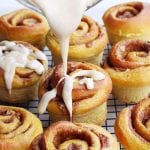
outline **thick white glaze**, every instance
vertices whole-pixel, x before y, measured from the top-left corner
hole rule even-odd
[[[64,67],[64,75],[66,74],[67,68],[68,51],[69,45],[69,40],[70,36],[76,29],[80,23],[82,16],[86,8],[86,6],[87,0],[77,0],[73,1],[67,0],[31,0],[28,2],[31,2],[32,1],[35,6],[38,6],[42,11],[46,17],[50,26],[52,31],[59,41],[60,45],[61,54]]]
[[[46,109],[48,104],[52,99],[56,97],[57,91],[57,89],[55,88],[51,90],[52,91],[47,92],[43,95],[42,99],[39,104],[38,107],[38,111],[40,114],[44,113]]]
[[[59,41],[61,53],[62,61],[63,61],[64,79],[64,85],[62,95],[64,102],[69,112],[70,116],[70,119],[72,116],[72,94],[73,82],[73,78],[68,76],[67,73],[67,64],[68,56],[69,42],[70,36],[76,29],[79,25],[84,12],[85,11],[87,6],[91,5],[92,2],[93,4],[96,0],[70,0],[28,0],[33,2],[31,3],[36,5],[34,6],[38,6],[46,17],[49,23],[51,29]],[[90,87],[89,81],[88,79],[88,83],[86,80],[86,85],[91,88],[92,88],[92,86]],[[44,99],[47,103],[47,100],[44,98],[42,98],[41,102],[42,104]],[[85,76],[86,76],[90,75],[86,71]],[[94,80],[93,76],[92,77]]]
[[[21,44],[16,44],[15,42],[3,41],[1,42],[0,43],[0,69],[1,67],[4,71],[4,77],[7,89],[8,89],[10,94],[11,94],[12,84],[15,73],[16,68],[19,67],[28,68],[32,69],[38,74],[42,74],[44,71],[44,67],[39,61],[35,60],[29,60],[28,57],[29,55],[34,57],[40,60],[44,60],[47,61],[46,57],[42,52],[38,51],[39,52],[34,52],[30,49]]]
[[[94,83],[93,78],[89,78],[85,77],[84,78],[80,80],[80,84],[85,84],[88,90],[89,89],[93,89],[94,87]]]
[[[68,110],[70,117],[70,121],[72,118],[72,97],[73,83],[75,79],[75,78],[85,76],[84,80],[85,80],[84,82],[82,78],[79,82],[81,84],[85,84],[87,88],[88,90],[89,88],[89,90],[94,88],[94,81],[101,80],[105,79],[105,75],[102,73],[98,71],[94,70],[82,70],[80,71],[79,71],[73,74],[72,76],[66,75],[64,79],[65,79],[64,85],[62,93],[62,96],[65,104]],[[46,107],[46,103],[48,106],[49,101],[51,101],[56,95],[54,96],[53,92],[52,92],[55,88],[53,89],[52,90],[47,92],[42,96],[38,109],[40,113],[44,113],[44,110],[45,112],[47,105]],[[86,80],[91,80],[89,81]],[[60,83],[59,81],[58,84]]]

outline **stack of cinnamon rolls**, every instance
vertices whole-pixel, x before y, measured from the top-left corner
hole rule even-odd
[[[64,75],[61,59],[60,48],[58,40],[52,32],[45,18],[41,15],[28,9],[24,9],[9,13],[0,17],[0,100],[12,104],[26,102],[30,100],[34,100],[38,95],[39,99],[39,105],[38,109],[41,114],[47,110],[50,114],[53,123],[44,132],[39,118],[23,108],[0,105],[0,150],[120,150],[119,142],[128,150],[150,150],[150,53],[150,3],[131,2],[123,4],[117,5],[107,10],[104,15],[103,19],[106,29],[91,18],[87,16],[83,16],[80,24],[76,31],[72,33],[69,45],[69,58],[67,74],[72,78],[72,89],[68,90],[70,85],[67,85],[68,98],[71,94],[72,102],[72,106],[70,109],[68,102],[64,101],[63,98]],[[122,110],[117,117],[114,127],[117,139],[102,127],[107,117],[107,101],[111,91],[115,98],[124,102],[129,103],[134,102],[133,106]],[[44,53],[41,51],[46,44],[52,54],[55,66],[48,69],[48,60]],[[103,53],[108,41],[112,47],[107,58],[103,61]]]

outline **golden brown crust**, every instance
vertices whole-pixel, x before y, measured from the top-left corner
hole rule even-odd
[[[109,35],[109,39],[112,44],[116,43],[118,41],[129,38],[137,38],[145,40],[149,40],[150,37],[149,36],[150,30],[149,25],[150,27],[150,22],[149,18],[150,14],[150,5],[149,3],[135,2],[127,2],[129,3],[121,4],[117,5],[112,7],[106,11],[103,17],[103,19]]]
[[[35,116],[29,112],[24,109],[16,107],[2,106],[0,106],[0,149],[3,150],[28,150],[31,143],[34,138],[38,135],[43,132],[42,126],[40,120]]]
[[[103,150],[103,149],[107,150],[111,148],[113,150],[119,150],[119,146],[115,139],[105,130],[102,128],[98,126],[90,124],[84,124],[82,123],[78,124],[74,124],[70,122],[61,121],[51,125],[44,133],[41,137],[37,139],[37,138],[33,141],[30,147],[30,150],[53,150],[58,149],[58,150],[62,149],[75,150],[88,149],[99,150]]]
[[[12,40],[19,41],[23,41],[28,42],[32,44],[36,47],[40,49],[42,49],[45,45],[45,37],[49,29],[49,26],[46,19],[41,15],[31,10],[27,9],[21,9],[10,13],[0,17],[0,41],[5,40],[9,40],[14,41]]]
[[[106,62],[104,66],[105,70],[109,73],[112,79],[113,83],[118,84],[123,87],[136,87],[149,86],[150,84],[150,78],[144,78],[150,76],[150,44],[148,41],[136,40],[125,40],[117,43],[113,46],[110,52],[108,61]]]
[[[77,71],[78,69],[81,70],[91,70],[93,69],[101,72],[105,75],[105,79],[100,81],[95,81],[95,88],[92,90],[88,90],[84,85],[80,85],[77,81],[74,85],[73,92],[72,91],[73,103],[73,114],[82,114],[87,112],[106,102],[110,92],[111,92],[112,84],[110,78],[106,72],[101,68],[95,65],[89,64],[90,63],[72,62],[68,62],[68,72],[70,75]],[[62,71],[61,73],[62,64],[48,70],[42,77],[40,81],[39,90],[39,98],[40,100],[43,95],[43,94],[55,87],[60,78],[63,77],[60,75],[64,73]],[[58,94],[57,97],[52,100],[49,104],[47,108],[49,110],[56,113],[57,114],[68,114],[68,112],[62,100],[61,94],[61,90],[63,85],[63,82],[60,86],[58,90],[58,92],[60,91],[60,96],[59,93]]]
[[[12,84],[12,89],[16,89],[23,88],[30,86],[37,83],[40,78],[41,75],[38,75],[34,70],[27,68],[18,68],[20,67],[16,68],[16,72],[14,76],[14,78]],[[4,88],[6,87],[4,77],[4,71],[1,67],[0,70],[0,87]],[[40,51],[37,48],[26,42],[18,41],[16,41],[17,44],[21,44],[28,48],[33,50],[34,51]],[[48,61],[41,60],[40,61],[43,65],[46,71],[48,65],[47,62]],[[29,56],[30,57],[28,58],[33,60],[37,58]]]
[[[82,19],[80,24],[76,31],[72,33],[71,37],[70,38],[69,56],[69,60],[76,60],[78,61],[80,59],[82,61],[86,59],[91,57],[96,56],[101,53],[104,49],[107,43],[107,36],[106,31],[95,22],[92,18],[85,16]],[[60,57],[60,47],[58,41],[51,32],[49,32],[46,39],[46,43],[50,50],[51,50],[54,57]]]
[[[126,149],[130,150],[134,149],[135,150],[146,150],[150,149],[150,109],[150,98],[148,98],[143,100],[136,105],[131,108],[126,108],[121,111],[117,118],[115,125],[115,131],[118,139],[123,145]]]

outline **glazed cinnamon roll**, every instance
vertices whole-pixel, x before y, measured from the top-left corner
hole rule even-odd
[[[0,17],[0,41],[4,40],[17,41],[23,41],[31,43],[31,44],[40,49],[44,48],[45,44],[45,37],[49,29],[49,26],[47,20],[41,15],[40,14],[30,10],[26,9],[22,9],[20,10],[14,11]]]
[[[112,80],[113,84],[113,93],[116,98],[123,101],[128,102],[137,102],[141,99],[148,97],[150,93],[150,46],[150,42],[149,41],[135,40],[125,40],[120,42],[119,42],[113,46],[110,52],[109,57],[107,61],[104,66],[105,69],[109,74]]]
[[[149,3],[135,2],[127,2],[129,3],[121,4],[117,5],[112,7],[106,11],[103,17],[103,20],[107,30],[109,38],[110,43],[113,44],[121,40],[130,39],[134,39],[149,40],[150,38],[150,27],[149,29],[150,23],[149,17],[150,15],[150,5]]]
[[[148,98],[141,101],[136,105],[131,108],[126,108],[121,111],[117,118],[115,125],[115,129],[116,135],[118,139],[125,148],[129,150],[149,150],[150,148],[150,98]]]
[[[39,50],[30,44],[25,42],[5,41],[1,41],[3,42],[0,42],[0,91],[0,100],[12,103],[17,102],[15,103],[23,102],[34,99],[37,97],[37,92],[39,80],[42,74],[46,71],[48,66],[48,62],[46,56]]]
[[[119,150],[119,145],[114,137],[104,129],[98,126],[91,124],[86,124],[82,123],[76,124],[71,123],[71,122],[62,121],[51,125],[42,135],[35,138],[32,143],[30,147],[30,150],[56,150],[54,149],[61,150],[83,150],[81,149],[88,150]]]
[[[92,18],[85,16],[84,16],[81,21],[80,25],[79,26],[76,30],[77,31],[73,32],[70,38],[70,42],[68,58],[71,61],[83,61],[99,65],[102,60],[103,51],[106,46],[108,39],[107,41],[107,36],[106,32],[103,27],[99,26]],[[46,43],[52,53],[53,59],[54,59],[54,63],[57,64],[61,63],[60,45],[59,45],[58,41],[51,31],[47,34]]]
[[[73,122],[81,122],[92,123],[102,125],[106,118],[107,109],[106,107],[107,103],[107,99],[111,90],[112,86],[110,78],[106,72],[101,68],[97,66],[91,64],[78,62],[68,62],[67,76],[65,78],[63,71],[63,64],[60,64],[49,70],[43,75],[40,81],[39,90],[39,97],[40,101],[39,108],[39,113],[43,113],[47,107],[47,109],[52,119],[52,123],[60,120],[67,120],[72,119]]]
[[[4,106],[0,106],[0,149],[3,150],[28,150],[31,143],[35,137],[43,132],[42,126],[40,120],[35,116],[29,112],[22,108],[16,107]]]

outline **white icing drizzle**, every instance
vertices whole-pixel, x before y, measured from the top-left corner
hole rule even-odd
[[[47,58],[45,54],[43,53],[40,52],[42,51],[34,51],[36,52],[32,52],[32,56],[33,56],[38,59],[41,60],[47,60]]]
[[[94,70],[83,70],[79,71],[73,74],[72,76],[73,78],[77,77],[81,77],[84,76],[93,78],[93,80],[101,80],[105,78],[105,75],[102,73],[98,71]]]
[[[63,100],[68,111],[69,112],[70,120],[72,120],[72,96],[73,82],[73,78],[67,75],[66,74],[65,79],[64,85],[62,93]]]
[[[8,47],[11,47],[16,45],[16,43],[15,42],[7,41],[2,41],[1,43],[0,41],[0,46],[6,45],[4,46]]]
[[[42,74],[44,71],[44,67],[43,66],[39,61],[35,60],[30,60],[32,61],[28,61],[26,65],[26,67],[32,69],[38,74]]]
[[[47,61],[46,56],[44,58],[44,54],[41,52],[40,51],[35,53],[30,49],[21,44],[16,44],[15,42],[3,41],[1,42],[0,43],[0,69],[1,67],[4,71],[4,77],[7,89],[8,89],[10,94],[11,94],[12,84],[15,73],[15,69],[18,67],[22,67],[24,68],[26,67],[32,69],[38,74],[42,74],[44,71],[45,70],[44,67],[39,61],[35,60],[29,60],[28,57],[30,55],[40,60],[44,60]]]
[[[69,112],[70,120],[72,119],[72,102],[73,104],[72,100],[72,96],[73,84],[75,78],[84,76],[86,77],[82,79],[78,82],[81,84],[83,84],[84,83],[89,90],[94,88],[94,81],[101,80],[105,79],[105,75],[102,73],[98,71],[94,70],[83,70],[79,71],[75,73],[71,76],[67,75],[64,77],[65,80],[63,89],[62,94],[63,100],[68,111]],[[52,90],[47,92],[42,96],[38,109],[40,113],[45,111],[47,106],[46,107],[46,103],[48,106],[49,101],[51,101],[51,97],[55,98],[53,97],[53,91],[52,93],[50,92],[54,90],[54,89]],[[84,79],[85,81],[82,80]],[[60,83],[59,81],[58,84]],[[88,77],[90,78],[87,78]]]
[[[86,6],[87,0],[74,0],[76,1],[64,0],[27,0],[31,3],[39,7],[46,17],[51,28],[51,29],[59,41],[60,45],[61,54],[63,63],[64,71],[64,75],[66,75],[67,69],[68,52],[69,46],[69,42],[70,36],[76,29],[80,23],[82,16],[86,8]]]
[[[85,77],[82,79],[81,79],[79,83],[81,84],[85,84],[88,90],[89,89],[93,89],[94,87],[94,83],[93,78],[89,78]]]
[[[76,29],[80,23],[81,19],[83,14],[86,9],[86,7],[98,0],[27,0],[30,2],[34,5],[40,8],[43,13],[46,17],[47,19],[51,29],[59,41],[60,44],[61,58],[62,56],[64,74],[65,78],[64,83],[63,95],[62,96],[66,106],[70,114],[71,117],[72,115],[72,97],[70,96],[71,94],[73,81],[72,80],[68,75],[67,77],[67,64],[68,56],[69,42],[70,36]],[[94,78],[93,75],[88,75],[91,76]],[[66,94],[66,90],[68,90],[67,93]],[[69,91],[69,95],[68,97],[68,92]]]
[[[38,111],[40,114],[44,113],[46,109],[48,104],[52,99],[56,97],[57,91],[55,87],[53,90],[52,88],[52,90],[45,93],[42,98],[38,106]]]

